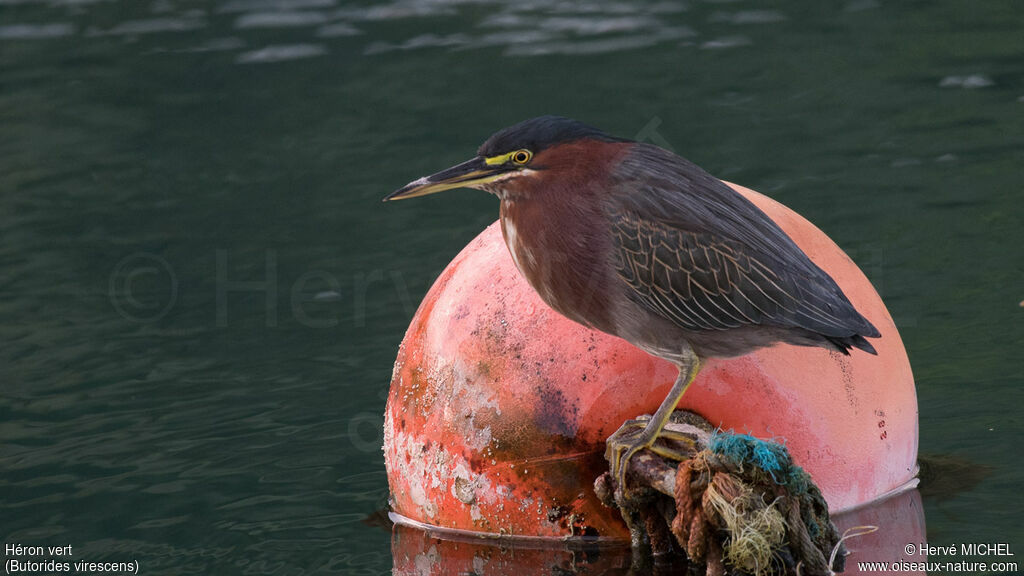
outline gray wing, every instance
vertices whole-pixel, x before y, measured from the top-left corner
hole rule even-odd
[[[618,275],[631,287],[634,300],[682,327],[693,331],[720,330],[753,325],[801,328],[818,334],[842,348],[872,348],[862,337],[876,337],[880,333],[858,313],[830,276],[814,264],[763,212],[731,188],[685,160],[657,148],[639,144],[618,170],[615,201],[607,212],[612,225]]]

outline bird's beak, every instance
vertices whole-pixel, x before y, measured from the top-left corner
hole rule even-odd
[[[489,165],[483,157],[476,157],[472,159],[432,175],[421,178],[410,183],[385,197],[383,201],[389,201],[417,197],[461,187],[472,187],[499,179],[508,172],[507,168],[501,165]]]

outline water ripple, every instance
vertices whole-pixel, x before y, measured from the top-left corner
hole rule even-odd
[[[316,33],[317,37],[328,38],[362,35],[362,31],[350,24],[343,22],[336,22],[336,23],[325,25],[317,29]]]
[[[548,31],[536,30],[522,30],[520,31],[505,31],[486,34],[475,39],[473,47],[503,46],[509,46],[521,44],[543,43],[550,42],[559,39],[559,36]]]
[[[701,49],[710,50],[715,50],[739,47],[748,45],[752,43],[749,37],[739,35],[734,36],[728,36],[716,38],[699,44]]]
[[[964,76],[946,76],[940,81],[939,86],[944,88],[955,87],[970,89],[989,87],[995,84],[994,80],[989,76],[982,74],[972,74]]]
[[[583,2],[528,0],[512,4],[489,0],[397,0],[368,6],[338,5],[337,0],[221,0],[209,10],[215,14],[234,14],[235,18],[208,20],[205,9],[185,8],[170,0],[157,0],[149,6],[151,18],[121,20],[85,28],[85,37],[154,35],[190,31],[216,25],[212,39],[198,39],[197,45],[159,47],[156,51],[174,53],[229,51],[268,43],[232,37],[232,31],[297,30],[294,34],[306,34],[237,54],[236,63],[267,63],[322,56],[328,49],[315,40],[375,34],[361,49],[366,55],[430,49],[460,50],[498,48],[510,56],[604,54],[643,48],[697,35],[685,24],[667,21],[690,8],[684,4],[663,1],[635,4],[628,2],[591,0]],[[0,26],[0,40],[43,39],[74,35],[80,27],[74,22],[28,23]],[[404,37],[385,37],[359,23],[430,20],[440,18],[445,23]],[[736,23],[771,22],[786,18],[778,12],[753,10],[717,14],[719,19]],[[467,16],[468,24],[452,30],[453,16]],[[51,5],[56,1],[89,3],[95,0],[48,0]],[[0,0],[0,3],[29,2],[35,0]],[[723,47],[713,40],[704,47]],[[483,4],[490,9],[477,10]]]
[[[736,25],[757,24],[775,23],[787,20],[787,16],[779,11],[771,10],[752,10],[748,11],[741,11],[733,13],[723,12],[716,12],[709,17],[709,22],[721,23],[722,22]]]
[[[220,13],[245,12],[288,11],[304,10],[322,8],[333,8],[336,4],[336,0],[232,0],[224,4],[216,10]]]
[[[542,29],[560,32],[569,32],[579,35],[599,35],[613,33],[628,33],[658,27],[658,22],[652,18],[644,17],[629,16],[628,17],[600,18],[568,17],[554,17],[543,19],[538,25]]]
[[[528,1],[502,6],[501,10],[483,17],[476,23],[476,28],[493,31],[473,35],[463,32],[447,34],[422,34],[403,41],[375,41],[365,48],[366,55],[401,50],[411,50],[427,48],[448,48],[454,50],[505,47],[504,54],[512,56],[567,55],[587,55],[611,53],[649,47],[661,43],[695,36],[696,32],[688,26],[667,24],[662,15],[686,10],[681,4],[657,3],[651,11],[629,3],[603,2],[542,2]],[[414,6],[398,3],[365,11],[349,9],[338,11],[337,16],[348,19],[367,19],[435,15],[449,13],[454,2]]]
[[[243,29],[250,28],[279,28],[313,26],[322,25],[329,21],[324,13],[309,11],[280,11],[276,12],[256,12],[243,15],[236,19],[234,24],[235,28]]]
[[[404,42],[398,44],[394,44],[385,42],[376,42],[369,45],[365,50],[365,54],[374,54],[398,50],[412,50],[424,48],[453,47],[465,46],[470,44],[470,37],[464,34],[458,33],[442,36],[434,34],[426,34],[414,37]]]
[[[178,18],[169,17],[126,21],[106,30],[91,29],[87,32],[87,36],[111,36],[140,35],[173,32],[182,32],[194,30],[205,27],[206,21],[195,18]]]
[[[290,45],[272,45],[260,49],[242,53],[237,56],[236,63],[270,63],[315,57],[327,54],[327,50],[324,46],[316,44],[292,44]]]
[[[680,39],[693,35],[692,31],[687,28],[662,29],[657,33],[640,35],[626,36],[592,40],[583,40],[525,44],[509,46],[505,51],[505,55],[520,56],[539,56],[556,54],[565,55],[589,55],[611,53],[650,47],[669,39]]]
[[[202,43],[196,46],[184,49],[181,51],[194,53],[227,51],[239,49],[245,46],[245,42],[238,38],[234,37],[226,37],[224,38],[215,38]]]
[[[386,21],[403,19],[442,16],[454,16],[458,12],[452,7],[433,3],[425,4],[395,3],[388,5],[383,5],[366,8],[349,8],[341,9],[335,12],[336,16],[343,19],[374,21]]]
[[[0,40],[22,40],[45,39],[67,36],[75,33],[76,27],[70,23],[50,23],[46,24],[16,24],[0,26]]]

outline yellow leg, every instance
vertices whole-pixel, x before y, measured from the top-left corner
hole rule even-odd
[[[652,447],[663,431],[678,403],[699,371],[700,363],[696,355],[691,355],[692,360],[684,366],[680,366],[680,372],[668,395],[651,418],[641,430],[637,431],[639,421],[628,421],[607,440],[605,457],[609,461],[612,475],[617,481],[618,490],[624,491],[626,470],[630,459],[640,450]],[[655,453],[675,459],[681,459],[681,453],[659,446]],[[684,441],[691,441],[687,437]],[[678,440],[682,438],[672,438]]]

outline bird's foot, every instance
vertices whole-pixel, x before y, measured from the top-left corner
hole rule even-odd
[[[618,491],[625,491],[625,478],[630,459],[640,450],[647,449],[661,457],[675,461],[682,461],[691,457],[696,451],[696,440],[692,435],[664,428],[664,423],[657,423],[648,417],[625,422],[607,441],[605,457],[609,462],[611,475],[616,481]]]

